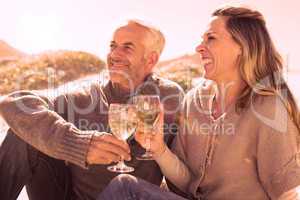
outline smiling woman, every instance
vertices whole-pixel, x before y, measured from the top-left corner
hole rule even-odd
[[[60,28],[59,21],[55,16],[48,16],[50,15],[42,16],[24,15],[19,19],[19,23],[17,25],[17,38],[16,38],[19,48],[24,50],[30,53],[36,53],[50,49],[55,49],[58,47],[59,41],[58,42]]]

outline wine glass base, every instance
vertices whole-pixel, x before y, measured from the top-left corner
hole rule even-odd
[[[123,173],[129,173],[134,171],[134,168],[133,167],[125,166],[119,167],[121,166],[115,165],[113,166],[111,166],[107,167],[108,170],[112,172]]]

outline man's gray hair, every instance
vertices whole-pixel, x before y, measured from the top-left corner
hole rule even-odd
[[[144,28],[150,36],[148,39],[149,48],[154,51],[160,56],[164,48],[165,44],[165,38],[163,34],[159,29],[152,25],[143,21],[134,19],[130,19],[132,20],[128,20],[127,25],[135,25]]]

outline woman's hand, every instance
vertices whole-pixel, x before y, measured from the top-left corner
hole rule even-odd
[[[151,133],[144,133],[142,128],[139,126],[135,134],[135,139],[142,147],[146,149],[148,148],[153,154],[154,158],[157,157],[158,157],[164,152],[166,148],[166,144],[164,142],[164,133],[163,129],[164,117],[164,112],[162,106],[161,107],[161,111],[158,117],[158,121],[155,123]]]

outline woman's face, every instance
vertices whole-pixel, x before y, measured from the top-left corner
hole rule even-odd
[[[231,35],[226,28],[226,17],[213,17],[209,25],[207,30],[202,37],[202,42],[196,47],[196,51],[201,54],[204,66],[205,74],[205,78],[215,81],[220,84],[223,83],[227,83],[233,80],[240,80],[240,76],[238,64],[237,59],[241,52],[240,47],[233,39]]]

